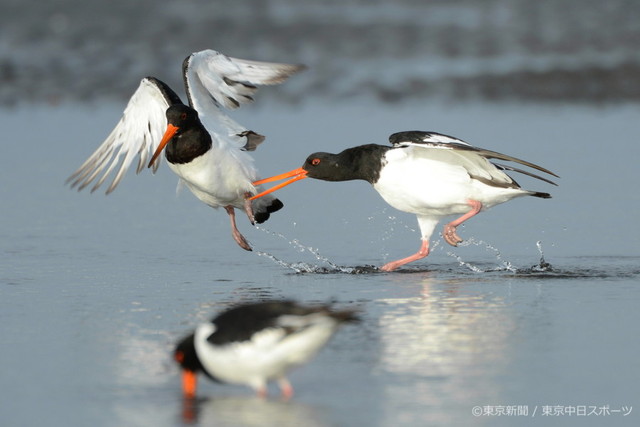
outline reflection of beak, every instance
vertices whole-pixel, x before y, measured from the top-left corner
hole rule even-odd
[[[148,165],[149,169],[150,168],[167,144],[179,129],[180,128],[173,125],[168,124],[164,135],[161,141],[153,155]]]
[[[307,172],[304,168],[299,168],[289,172],[260,180],[253,182],[253,185],[259,185],[265,183],[276,181],[292,177],[292,178],[250,198],[250,200],[254,200],[288,185],[296,181],[303,179],[307,177]]]
[[[197,376],[196,372],[188,370],[183,370],[182,375],[182,386],[185,399],[186,398],[194,398],[196,394],[197,386]]]

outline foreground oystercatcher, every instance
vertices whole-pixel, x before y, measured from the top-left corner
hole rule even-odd
[[[267,396],[267,382],[274,380],[278,382],[284,399],[293,396],[293,388],[285,376],[295,366],[305,363],[319,351],[342,323],[358,320],[353,310],[333,311],[327,306],[304,306],[291,301],[269,301],[238,306],[222,313],[209,322],[199,325],[194,332],[179,342],[174,352],[174,358],[182,369],[182,386],[185,398],[195,398],[197,386],[197,373],[202,372],[217,382],[251,386],[261,397]]]
[[[422,244],[418,252],[408,257],[388,263],[380,268],[384,271],[392,271],[405,264],[426,257],[429,253],[429,240],[438,222],[445,216],[456,214],[463,215],[444,226],[443,237],[448,244],[455,246],[462,241],[455,230],[458,226],[481,211],[520,196],[551,197],[548,193],[525,190],[503,171],[519,172],[554,185],[552,181],[524,170],[502,164],[492,163],[487,159],[495,159],[514,162],[557,177],[553,172],[527,161],[485,149],[475,147],[457,138],[433,132],[407,131],[392,134],[389,138],[392,147],[370,144],[347,149],[338,154],[320,152],[309,155],[302,167],[283,174],[256,181],[254,186],[286,178],[292,178],[251,198],[256,199],[298,180],[308,177],[329,181],[367,180],[387,203],[399,210],[417,215],[422,237]]]
[[[137,174],[141,171],[149,158],[148,166],[155,172],[160,164],[159,156],[163,149],[170,167],[197,198],[213,208],[224,207],[230,218],[233,238],[243,249],[251,250],[250,245],[236,227],[234,208],[244,209],[251,223],[266,221],[271,213],[280,209],[284,204],[272,197],[262,202],[251,202],[249,197],[258,191],[251,182],[258,178],[252,157],[246,152],[254,150],[266,138],[241,126],[225,114],[220,107],[234,109],[252,101],[258,85],[272,85],[280,83],[306,67],[297,65],[252,61],[229,57],[213,50],[204,50],[190,55],[183,61],[183,75],[189,105],[184,105],[180,98],[168,85],[153,76],[144,78],[126,106],[123,116],[107,138],[67,181],[80,190],[95,182],[92,192],[99,188],[113,171],[117,171],[105,194],[111,193],[120,182],[134,158],[138,155]]]

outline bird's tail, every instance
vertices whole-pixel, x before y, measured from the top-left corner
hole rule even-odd
[[[548,199],[552,197],[549,193],[541,192],[531,192],[528,194],[534,197],[543,198]]]
[[[342,310],[338,311],[330,311],[330,316],[336,320],[340,322],[359,322],[360,320],[358,315],[358,311],[354,310]]]
[[[257,199],[252,200],[252,207],[254,215],[255,221],[260,224],[264,222],[269,218],[271,213],[275,212],[281,209],[284,205],[280,200],[272,196],[268,195]]]

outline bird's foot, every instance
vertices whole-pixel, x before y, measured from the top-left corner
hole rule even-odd
[[[443,236],[446,242],[455,247],[464,240],[458,236],[456,230],[457,226],[458,226],[467,220],[476,215],[480,212],[483,206],[482,203],[476,200],[468,199],[467,204],[471,209],[471,210],[459,218],[445,225],[443,232]]]
[[[234,239],[240,247],[247,251],[252,251],[252,249],[250,245],[244,236],[236,229],[237,230],[232,230],[232,234]]]
[[[394,270],[401,266],[406,264],[428,256],[430,250],[429,247],[429,240],[423,240],[419,251],[412,255],[408,257],[395,261],[390,262],[379,268],[382,271],[389,272]]]
[[[383,271],[388,272],[392,271],[396,269],[401,265],[403,265],[398,262],[400,261],[394,261],[386,264],[379,268],[379,270]]]
[[[235,220],[235,210],[233,206],[227,205],[229,206],[225,206],[225,209],[229,215],[231,226],[232,235],[234,239],[240,247],[248,251],[252,251],[252,249],[245,237],[243,236],[237,228]]]
[[[443,236],[446,242],[452,246],[456,247],[460,243],[464,240],[459,237],[456,231],[456,227],[450,223],[445,226],[443,232]]]
[[[261,399],[266,399],[268,394],[268,390],[266,385],[260,385],[256,390],[257,397],[258,397]]]
[[[278,380],[278,384],[280,388],[282,396],[282,399],[286,401],[292,398],[294,391],[292,386],[289,381],[285,378],[282,378]]]

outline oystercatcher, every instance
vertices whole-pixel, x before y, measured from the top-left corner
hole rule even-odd
[[[433,132],[415,131],[393,133],[389,138],[392,147],[373,144],[359,146],[347,149],[338,154],[320,152],[311,154],[302,167],[283,174],[256,181],[254,186],[287,178],[292,178],[251,198],[256,199],[298,180],[308,177],[329,181],[367,180],[387,203],[399,210],[416,214],[421,232],[422,242],[419,251],[408,257],[388,263],[380,268],[384,271],[392,271],[405,264],[426,257],[429,253],[429,240],[438,222],[444,217],[455,214],[463,215],[445,225],[443,235],[446,242],[453,246],[463,241],[455,231],[458,226],[483,210],[520,196],[531,196],[550,199],[550,194],[522,189],[505,171],[519,172],[554,185],[550,180],[521,169],[488,161],[494,159],[518,163],[556,177],[554,173],[530,162],[489,150],[475,147],[457,138]]]
[[[215,381],[224,383],[248,385],[254,389],[260,397],[266,397],[268,381],[276,380],[285,399],[293,396],[293,388],[285,376],[295,366],[305,363],[319,351],[342,323],[358,320],[353,310],[333,311],[327,306],[304,306],[291,301],[268,301],[241,305],[230,309],[220,314],[211,321],[198,326],[194,332],[179,342],[174,352],[174,358],[182,369],[182,386],[185,398],[195,398],[197,386],[197,373],[202,372]]]
[[[290,76],[304,69],[304,65],[297,65],[252,61],[229,57],[213,50],[204,50],[190,55],[183,62],[183,75],[189,106],[185,105],[174,91],[162,81],[153,77],[144,77],[126,106],[123,116],[107,138],[66,182],[81,190],[94,182],[91,192],[99,188],[113,171],[117,171],[105,194],[111,193],[119,183],[135,157],[139,155],[136,173],[140,173],[149,158],[148,166],[155,172],[160,164],[159,155],[166,146],[165,155],[170,167],[197,198],[213,208],[224,207],[230,218],[232,234],[236,242],[244,249],[251,250],[250,245],[236,227],[234,208],[244,209],[251,223],[266,221],[271,213],[280,209],[284,205],[273,197],[261,202],[251,202],[249,197],[259,191],[251,183],[257,179],[257,172],[248,151],[254,150],[266,138],[241,126],[223,112],[221,106],[231,109],[252,101],[258,85],[272,85],[281,83]]]

